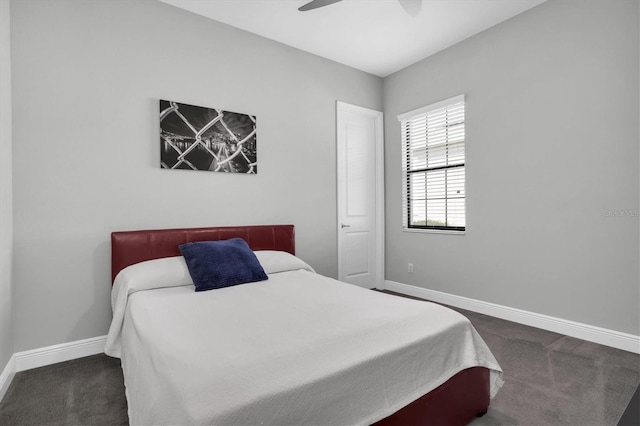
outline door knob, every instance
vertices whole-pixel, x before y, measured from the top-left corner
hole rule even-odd
[[[349,225],[341,224],[342,229],[343,228],[347,228],[351,226],[352,225]]]

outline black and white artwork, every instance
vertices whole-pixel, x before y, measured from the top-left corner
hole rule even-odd
[[[161,168],[172,169],[203,170],[221,172],[257,174],[256,116],[217,109],[196,106],[160,99],[160,126]]]

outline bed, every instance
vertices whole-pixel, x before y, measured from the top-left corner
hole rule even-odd
[[[295,256],[295,231],[293,225],[269,225],[113,232],[112,237],[112,306],[114,313],[104,353],[121,359],[131,424],[356,424],[403,425],[418,424],[461,425],[486,412],[490,401],[502,384],[502,372],[491,352],[465,317],[437,304],[398,297],[356,287],[315,273],[310,265]],[[269,279],[208,291],[197,292],[178,246],[189,242],[233,240],[239,238],[247,242]]]

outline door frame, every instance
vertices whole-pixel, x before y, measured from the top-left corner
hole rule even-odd
[[[345,159],[339,154],[343,151],[339,148],[344,144],[343,136],[344,118],[342,114],[348,112],[367,115],[375,119],[375,139],[374,143],[375,169],[375,205],[374,209],[375,219],[374,231],[375,235],[375,264],[374,269],[376,278],[374,285],[376,289],[384,290],[385,254],[384,249],[385,245],[384,198],[384,139],[383,112],[343,102],[336,101],[336,141],[337,209],[336,213],[337,219],[336,228],[337,232],[338,280],[343,278],[342,254],[343,236],[341,230],[342,218],[340,217],[342,196],[346,186],[345,182],[346,177],[341,175],[342,166]]]

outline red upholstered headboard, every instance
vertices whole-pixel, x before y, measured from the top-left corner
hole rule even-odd
[[[111,236],[112,260],[112,283],[120,270],[133,264],[148,260],[181,255],[178,246],[188,242],[225,240],[238,237],[244,239],[253,250],[280,250],[295,254],[295,234],[293,225],[262,225],[256,226],[220,227],[148,230],[113,232]]]

